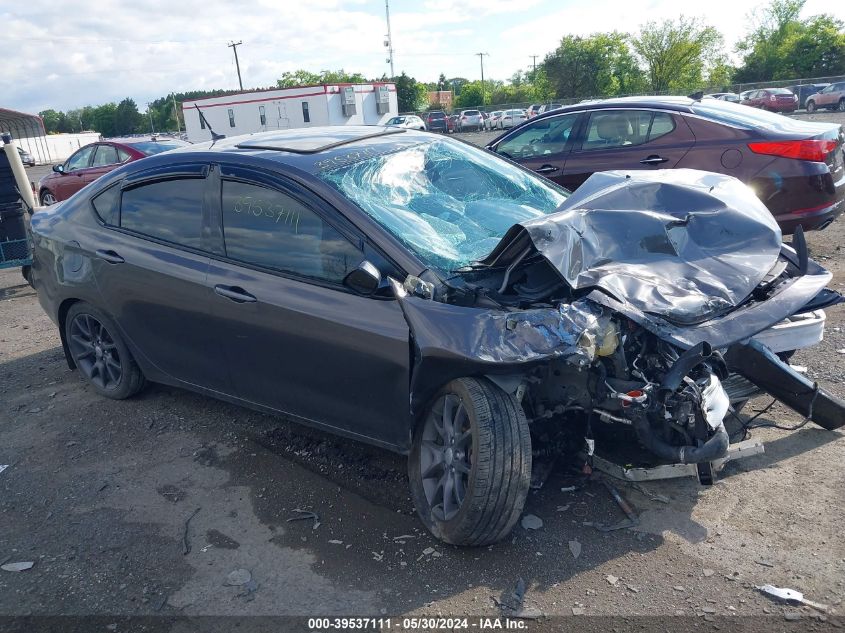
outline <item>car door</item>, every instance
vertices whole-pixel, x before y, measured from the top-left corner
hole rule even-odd
[[[577,132],[583,113],[577,112],[535,119],[505,137],[489,149],[526,167],[568,188],[565,176],[565,168],[571,148],[577,136]]]
[[[56,181],[53,186],[55,190],[53,193],[58,201],[65,200],[84,187],[86,183],[85,177],[96,149],[96,143],[82,148],[70,156],[64,164],[62,175]]]
[[[223,256],[212,258],[208,281],[212,293],[212,315],[229,328],[222,340],[231,377],[239,398],[355,436],[364,436],[394,446],[407,446],[409,403],[409,331],[400,307],[388,289],[374,296],[360,296],[343,285],[344,276],[366,258],[377,266],[383,275],[402,275],[370,246],[362,246],[362,239],[335,211],[301,186],[283,178],[237,166],[223,165],[218,198]]]
[[[575,189],[595,172],[619,169],[623,170],[662,169],[673,168],[694,145],[695,137],[687,124],[679,114],[659,110],[641,109],[602,109],[590,112],[578,141],[567,159],[563,181],[568,188]]]
[[[206,282],[209,260],[206,250],[208,237],[204,233],[207,164],[190,163],[145,171],[127,178],[94,198],[93,205],[110,231],[96,230],[96,242],[83,246],[90,254],[103,308],[113,316],[133,348],[158,373],[175,382],[181,382],[226,394],[232,393],[216,334],[218,329],[209,312],[210,291]]]

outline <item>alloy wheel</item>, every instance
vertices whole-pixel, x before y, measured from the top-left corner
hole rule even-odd
[[[92,315],[82,313],[76,316],[71,323],[70,334],[68,344],[73,358],[77,366],[91,382],[103,389],[113,389],[120,383],[122,376],[122,363],[114,339],[102,323]]]
[[[41,199],[43,206],[50,206],[56,203],[57,201],[55,197],[51,192],[47,191],[42,194]]]
[[[421,476],[424,492],[433,515],[440,521],[448,521],[458,513],[466,495],[472,468],[472,442],[473,434],[467,409],[459,396],[451,393],[440,397],[431,409],[424,423],[420,461]]]

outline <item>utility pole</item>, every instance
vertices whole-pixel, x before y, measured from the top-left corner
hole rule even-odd
[[[536,75],[536,60],[538,56],[539,55],[529,55],[529,57],[531,57],[533,61],[533,71]]]
[[[389,0],[385,0],[385,5],[387,29],[386,39],[384,43],[388,50],[388,61],[390,65],[391,80],[395,76],[394,67],[394,52],[392,44],[392,39],[389,8]]]
[[[176,119],[177,125],[177,132],[181,134],[181,127],[180,122],[177,105],[175,98],[175,94],[171,92],[172,102],[173,100],[174,114]]]
[[[154,135],[155,133],[153,122],[152,112],[151,107],[149,101],[147,104],[148,108],[148,112],[150,123],[151,130],[151,134]]]
[[[233,48],[234,55],[237,71],[240,89],[243,92],[243,87],[239,65],[237,50],[237,46],[244,44],[241,40],[237,42],[231,42],[226,46]]]
[[[482,106],[485,102],[485,87],[484,83],[483,60],[483,56],[489,56],[489,53],[480,52],[475,54],[480,57],[481,78],[482,96]]]

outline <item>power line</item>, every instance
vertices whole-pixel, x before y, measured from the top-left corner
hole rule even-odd
[[[237,42],[231,42],[226,46],[233,48],[234,55],[237,71],[240,89],[243,92],[243,86],[241,76],[237,51],[237,47],[243,44],[242,39]]]

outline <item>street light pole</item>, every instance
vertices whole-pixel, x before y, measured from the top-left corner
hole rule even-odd
[[[536,60],[538,56],[539,55],[529,55],[529,57],[531,57],[533,61],[533,71],[536,75]]]
[[[226,46],[233,48],[234,55],[238,77],[239,82],[240,90],[243,91],[243,87],[239,65],[237,50],[237,46],[244,44],[241,40],[237,42],[231,42]]]
[[[175,94],[171,92],[172,102],[173,100],[174,114],[176,119],[177,125],[177,132],[181,134],[181,126],[178,111],[177,104],[175,98]]]
[[[155,134],[155,130],[154,129],[152,113],[150,104],[148,101],[147,105],[148,107],[148,114],[150,122],[151,132],[151,134]]]

